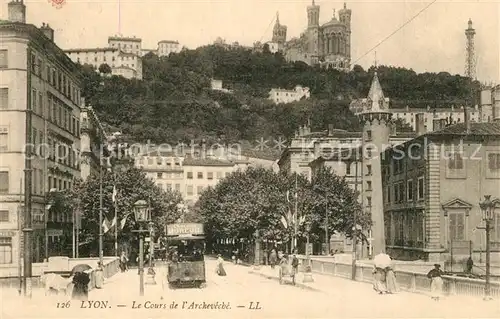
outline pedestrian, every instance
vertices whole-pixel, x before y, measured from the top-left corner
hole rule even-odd
[[[373,288],[374,290],[380,294],[387,292],[387,289],[385,281],[386,280],[385,276],[385,272],[384,269],[374,266],[374,268],[372,272],[374,277]]]
[[[275,249],[272,249],[270,255],[270,259],[269,257],[271,268],[274,269],[277,262],[277,254]]]
[[[431,298],[436,301],[440,301],[439,300],[442,295],[443,291],[443,284],[442,275],[444,275],[444,273],[440,268],[440,264],[435,264],[434,267],[427,275],[428,278],[431,279]]]
[[[219,253],[217,260],[217,264],[216,273],[220,276],[226,276],[226,273],[223,265],[224,261],[221,255]]]
[[[94,273],[95,279],[95,288],[100,289],[102,288],[104,282],[103,267],[102,263],[99,260],[97,268]]]
[[[72,299],[79,300],[88,300],[88,285],[90,281],[89,275],[87,273],[81,272],[77,272],[74,276],[72,282],[74,286],[73,288],[72,295]]]
[[[387,293],[392,294],[399,292],[399,287],[397,283],[396,277],[393,269],[391,268],[393,267],[386,267],[385,269],[385,273]]]
[[[295,253],[294,252],[292,259],[292,264],[291,262],[292,268],[292,270],[294,275],[298,273],[298,269],[299,261]]]
[[[120,266],[121,272],[125,272],[128,268],[127,264],[128,260],[128,257],[127,259],[125,251],[122,251],[120,258]]]
[[[472,259],[470,255],[469,257],[466,264],[466,273],[471,274],[472,274],[472,271],[474,264]]]

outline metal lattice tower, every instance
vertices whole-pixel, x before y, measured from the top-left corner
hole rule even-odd
[[[465,76],[473,80],[477,79],[476,78],[476,63],[475,56],[474,37],[476,33],[472,26],[472,21],[470,18],[468,22],[468,27],[465,31],[466,39],[466,51],[465,72]]]

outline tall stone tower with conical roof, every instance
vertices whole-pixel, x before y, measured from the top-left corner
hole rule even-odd
[[[384,219],[382,177],[381,166],[381,152],[390,145],[389,140],[391,128],[391,118],[392,114],[389,110],[389,99],[385,97],[376,72],[375,72],[367,98],[362,100],[362,111],[359,115],[363,128],[362,137],[363,161],[362,170],[363,181],[362,192],[362,202],[363,210],[371,214],[372,222],[372,226],[368,234],[371,248],[369,253],[373,256],[381,252],[385,252],[385,236]]]

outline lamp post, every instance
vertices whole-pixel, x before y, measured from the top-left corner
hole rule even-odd
[[[139,225],[139,229],[132,232],[138,232],[139,240],[139,269],[140,283],[139,281],[140,287],[140,296],[144,296],[144,253],[143,251],[144,247],[143,238],[143,234],[150,231],[146,229],[143,229],[143,225],[151,220],[151,215],[150,217],[151,212],[148,203],[144,200],[139,200],[134,203],[134,212],[135,220]]]
[[[100,159],[99,174],[99,261],[102,266],[103,264],[103,211],[103,165],[102,161],[103,159],[102,155]]]
[[[307,221],[305,225],[306,229],[306,256],[307,264],[305,268],[303,281],[304,283],[309,282],[313,282],[311,267],[311,261],[310,256],[311,252],[310,245],[310,237],[311,225],[310,221]]]
[[[490,272],[490,254],[491,256],[490,247],[490,233],[492,228],[490,223],[493,221],[494,215],[495,203],[491,201],[491,195],[485,195],[485,200],[479,203],[481,209],[483,220],[485,221],[486,241],[486,270],[485,291],[485,295],[484,300],[491,300]]]

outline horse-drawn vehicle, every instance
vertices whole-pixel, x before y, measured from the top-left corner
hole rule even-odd
[[[167,225],[167,241],[168,263],[167,278],[169,287],[174,288],[181,286],[188,286],[201,287],[206,281],[204,255],[205,246],[204,241],[204,237],[203,224],[197,223],[178,223]]]
[[[292,264],[292,258],[283,257],[280,263],[279,272],[279,281],[282,285],[285,281],[284,277],[289,277],[291,281],[292,284],[295,285],[295,281],[296,271]]]

